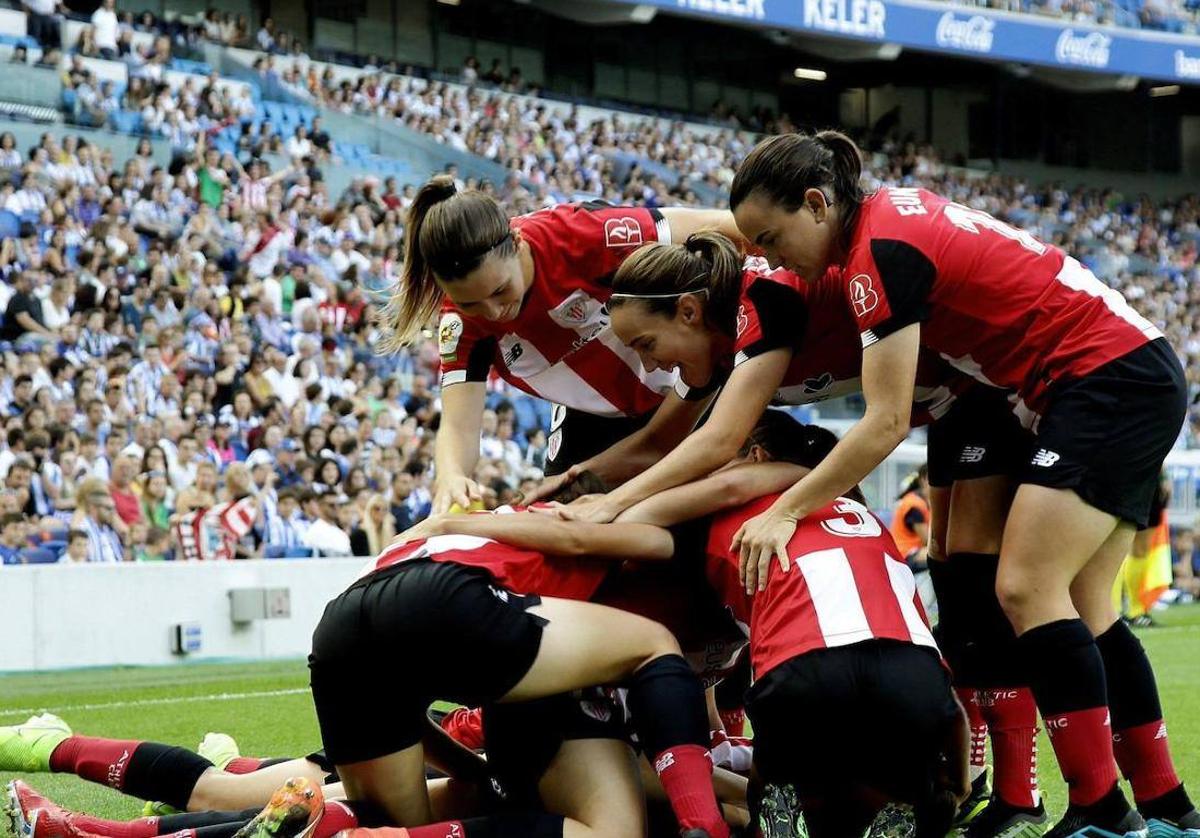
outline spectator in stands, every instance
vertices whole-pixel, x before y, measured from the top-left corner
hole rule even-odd
[[[299,497],[301,493],[309,491],[296,486],[279,490],[274,514],[268,517],[264,533],[264,544],[287,549],[304,547],[304,535],[308,526],[308,522],[300,511]]]
[[[46,327],[43,321],[41,302],[33,292],[33,272],[28,270],[15,273],[12,277],[12,294],[8,301],[0,328],[0,339],[23,345],[35,345],[43,341],[54,339],[58,336]]]
[[[384,495],[375,493],[368,498],[362,517],[350,534],[351,548],[354,556],[378,556],[397,534],[393,515],[387,499]]]
[[[22,0],[27,14],[27,33],[37,41],[44,51],[60,47],[61,43],[60,28],[58,14],[62,9],[62,4],[56,0]]]
[[[118,517],[127,527],[143,521],[142,505],[132,483],[138,471],[138,459],[131,454],[122,453],[113,461],[109,487],[109,493]]]
[[[115,0],[103,0],[101,4],[92,14],[91,21],[95,44],[101,57],[110,60],[116,59],[118,55],[117,41],[118,35],[118,19],[115,9]]]
[[[339,509],[350,502],[348,498],[335,488],[318,494],[312,506],[316,516],[304,532],[304,544],[323,556],[352,556],[349,534],[340,526]]]
[[[26,524],[24,516],[20,513],[6,513],[0,519],[0,560],[0,564],[8,565],[24,563],[20,551],[26,546],[25,535]]]
[[[76,529],[70,529],[67,535],[67,546],[58,562],[64,564],[82,564],[88,561],[89,538],[87,531]]]
[[[156,561],[163,561],[172,558],[170,551],[170,533],[165,529],[158,526],[151,526],[146,529],[144,543],[134,551],[134,560],[139,562]]]
[[[121,533],[125,532],[124,524],[115,513],[116,507],[103,481],[89,478],[79,488],[79,504],[72,518],[71,528],[86,531],[88,540],[87,561],[108,563],[125,561],[125,554]]]

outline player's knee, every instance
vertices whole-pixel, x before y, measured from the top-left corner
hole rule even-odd
[[[646,620],[643,632],[643,637],[645,652],[645,661],[647,662],[666,655],[683,655],[677,638],[666,627],[656,621]]]
[[[1027,578],[1022,574],[1007,571],[1002,567],[997,575],[995,590],[997,598],[1005,615],[1013,626],[1019,628],[1026,623],[1037,603],[1037,592],[1034,580]]]

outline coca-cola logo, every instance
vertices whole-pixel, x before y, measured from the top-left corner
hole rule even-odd
[[[1109,61],[1112,38],[1099,32],[1092,32],[1077,36],[1074,30],[1066,29],[1059,36],[1056,43],[1056,59],[1058,63],[1100,68],[1106,67]]]
[[[1175,72],[1176,76],[1182,79],[1200,79],[1200,56],[1195,57],[1187,55],[1183,50],[1176,50],[1174,54],[1175,64]]]
[[[960,19],[952,12],[948,11],[940,17],[936,31],[936,41],[939,46],[980,53],[989,53],[992,48],[994,37],[995,21],[980,15],[974,15],[965,19]]]

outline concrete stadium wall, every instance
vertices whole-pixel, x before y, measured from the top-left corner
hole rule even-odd
[[[364,559],[326,559],[70,566],[0,567],[0,671],[28,671],[103,665],[165,665],[182,659],[170,651],[170,626],[183,622],[200,623],[203,648],[187,658],[257,659],[304,656],[309,651],[311,636],[327,602],[347,587],[364,565]],[[234,624],[231,619],[230,588],[286,588],[290,591],[291,617]]]

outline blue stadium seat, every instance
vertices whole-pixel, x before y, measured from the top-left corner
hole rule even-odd
[[[262,112],[265,118],[277,125],[283,122],[282,115],[282,107],[280,103],[272,101],[266,100],[262,102]]]
[[[66,548],[68,543],[65,539],[63,540],[48,540],[41,543],[36,549],[45,549],[53,551],[56,555],[60,555]]]
[[[111,116],[113,128],[117,131],[122,133],[133,134],[140,133],[142,129],[142,120],[140,112],[131,110],[122,110],[114,112]]]
[[[286,103],[281,106],[281,114],[284,122],[294,127],[297,124],[301,122],[301,117],[299,109],[294,105]]]
[[[284,557],[285,550],[284,545],[272,544],[270,545],[265,545],[264,552],[264,557],[268,559],[276,559]]]
[[[538,416],[532,399],[518,397],[513,402],[518,429],[523,433],[538,426]]]
[[[62,92],[62,103],[64,110],[73,113],[75,110],[77,103],[77,93],[72,89],[64,88]]]
[[[314,552],[311,548],[302,546],[285,547],[282,558],[314,558]]]
[[[15,238],[19,237],[20,225],[20,218],[13,212],[6,210],[0,210],[0,239]]]
[[[26,564],[52,564],[58,561],[59,555],[54,551],[44,548],[25,548],[20,551],[19,555]]]

